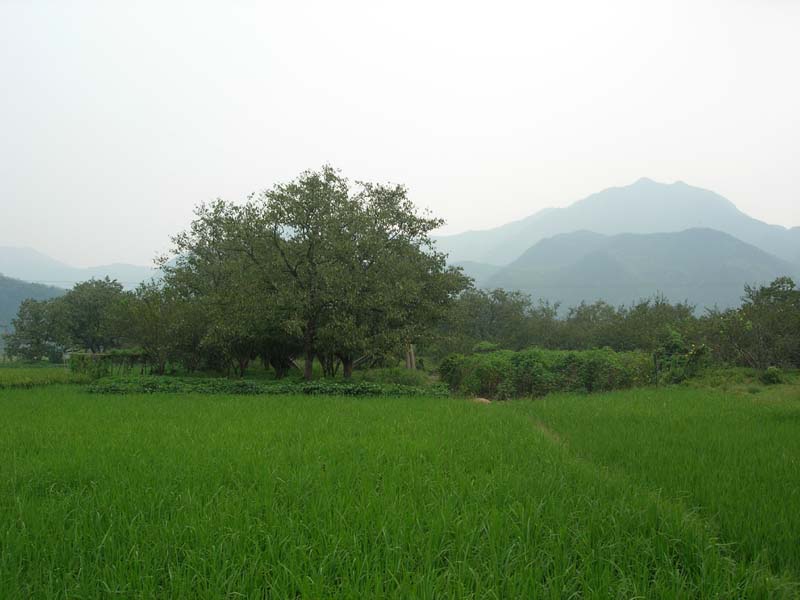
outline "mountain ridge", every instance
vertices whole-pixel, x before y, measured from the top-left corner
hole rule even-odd
[[[37,300],[47,300],[62,295],[65,290],[51,286],[27,282],[14,278],[8,277],[0,273],[0,335],[10,330],[11,322],[16,316],[19,306],[23,300],[30,298]],[[0,336],[0,350],[4,347],[4,341]]]
[[[68,288],[77,283],[93,278],[102,278],[107,276],[112,279],[116,279],[127,288],[132,288],[140,283],[157,275],[157,270],[151,267],[121,263],[115,263],[83,268],[71,266],[30,247],[0,246],[0,272],[6,276],[28,282],[54,285],[57,287]]]
[[[642,178],[627,186],[611,187],[583,198],[566,207],[546,209],[525,218],[491,229],[437,237],[437,248],[448,254],[452,264],[469,261],[491,265],[508,265],[538,241],[562,233],[587,230],[603,234],[676,232],[694,228],[710,228],[724,232],[786,260],[800,263],[800,227],[787,228],[777,225],[771,225],[753,218],[739,210],[733,202],[714,192],[679,181],[670,184],[660,183],[648,178]]]
[[[475,278],[479,287],[519,290],[538,298],[562,303],[566,306],[602,299],[612,304],[626,304],[661,292],[672,301],[689,301],[702,309],[714,306],[727,307],[738,305],[745,285],[767,283],[776,277],[786,275],[797,277],[800,268],[723,232],[707,228],[695,228],[678,232],[647,234],[619,234],[610,236],[588,231],[568,233],[541,240],[511,264],[482,279]],[[554,255],[560,262],[552,261]]]

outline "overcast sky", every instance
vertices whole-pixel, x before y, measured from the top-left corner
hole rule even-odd
[[[188,225],[194,204],[219,197],[233,201],[328,161],[350,178],[406,183],[414,201],[447,220],[446,233],[496,226],[548,206],[563,206],[608,186],[628,184],[643,176],[666,182],[681,180],[719,192],[756,218],[790,227],[800,223],[800,0],[480,2],[149,2],[0,0],[0,245],[30,246],[79,267],[119,261],[145,264],[169,246],[169,236]]]

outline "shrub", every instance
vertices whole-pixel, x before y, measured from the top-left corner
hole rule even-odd
[[[100,378],[109,374],[111,364],[105,355],[85,353],[72,353],[69,358],[68,365],[71,372],[80,375],[84,375],[92,379]]]
[[[761,382],[767,385],[773,385],[777,384],[782,383],[783,379],[783,375],[781,369],[774,366],[770,366],[764,371],[760,374],[759,378]]]
[[[249,380],[235,380],[220,378],[185,378],[162,376],[141,376],[137,377],[107,377],[96,381],[89,386],[89,392],[101,394],[193,393],[204,394],[255,395],[313,395],[406,397],[411,396],[434,396],[438,397],[450,395],[446,387],[440,385],[423,387],[394,384],[380,384],[365,382],[336,382],[322,380],[318,381],[291,383],[286,382],[271,383]]]
[[[472,352],[475,353],[482,353],[493,352],[498,350],[501,348],[498,344],[486,341],[481,341],[474,345]]]
[[[587,392],[613,390],[652,383],[652,368],[650,358],[647,354],[639,352],[618,353],[608,349],[585,351],[557,351],[532,348],[518,352],[505,351],[468,355],[451,355],[442,362],[439,369],[440,376],[449,386],[452,391],[468,395],[499,399],[541,396],[554,391],[576,391]]]
[[[678,383],[697,376],[703,368],[707,365],[710,353],[708,347],[703,344],[698,346],[694,344],[687,345],[679,332],[671,328],[662,336],[661,343],[654,353],[653,357],[657,375],[657,382],[671,384]]]
[[[357,381],[385,384],[394,384],[410,386],[424,386],[429,383],[429,379],[427,375],[424,371],[397,367],[387,368],[370,369],[362,371],[356,371],[353,378]]]

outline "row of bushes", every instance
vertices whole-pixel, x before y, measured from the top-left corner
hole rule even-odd
[[[499,351],[466,355],[451,355],[442,362],[439,369],[442,380],[456,393],[501,400],[513,398],[542,396],[551,392],[595,392],[626,388],[653,383],[654,371],[652,355],[641,352],[618,352],[608,349],[581,351],[561,351],[537,349],[529,349],[521,351]]]
[[[100,379],[91,384],[88,389],[91,393],[110,394],[156,393],[190,393],[213,394],[254,395],[314,395],[406,397],[411,396],[449,396],[446,386],[437,385],[424,387],[395,384],[381,384],[365,382],[352,383],[322,380],[307,382],[292,382],[269,383],[250,380],[217,378],[188,378],[149,376],[139,377],[109,377]]]

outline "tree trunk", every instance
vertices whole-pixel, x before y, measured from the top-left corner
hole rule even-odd
[[[239,374],[240,377],[243,377],[249,365],[249,359],[243,358],[239,358],[238,360]]]
[[[410,370],[416,370],[416,359],[415,348],[414,344],[409,343],[406,348],[406,368]]]
[[[304,371],[304,379],[307,381],[311,381],[313,377],[313,363],[315,355],[314,348],[314,344],[316,336],[316,328],[313,320],[306,321],[304,336],[304,354],[305,358]]]
[[[354,360],[350,357],[342,357],[343,373],[343,377],[346,379],[350,379],[352,376],[354,364]]]
[[[306,349],[305,353],[304,374],[304,380],[311,381],[313,377],[313,368],[314,354],[313,350]]]

